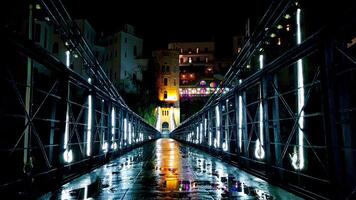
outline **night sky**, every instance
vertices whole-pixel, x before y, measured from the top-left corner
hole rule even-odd
[[[144,46],[147,53],[154,49],[163,48],[167,48],[167,42],[184,41],[192,42],[197,41],[216,41],[216,47],[219,53],[231,56],[232,46],[232,36],[242,32],[246,23],[247,17],[251,17],[255,20],[259,20],[262,16],[268,4],[268,0],[228,1],[195,1],[193,4],[192,1],[111,1],[104,0],[100,1],[74,0],[63,0],[64,4],[73,18],[84,18],[88,19],[98,33],[103,32],[106,34],[122,29],[123,24],[128,23],[134,25],[137,31],[144,39]]]

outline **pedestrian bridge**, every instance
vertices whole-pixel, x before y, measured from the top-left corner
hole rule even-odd
[[[229,88],[228,92],[214,92],[201,110],[183,122],[165,137],[129,108],[103,70],[84,34],[74,22],[61,2],[39,0],[25,8],[13,7],[22,11],[18,16],[8,15],[16,19],[1,27],[3,48],[0,81],[1,94],[0,115],[2,132],[0,144],[2,162],[0,170],[0,194],[13,199],[230,199],[356,199],[356,164],[355,107],[356,37],[354,9],[348,2],[337,4],[315,5],[306,1],[299,2],[286,0],[274,1],[246,42],[218,88]],[[40,36],[51,29],[54,33],[52,46]],[[38,23],[45,29],[33,35]],[[26,27],[18,21],[27,22]]]

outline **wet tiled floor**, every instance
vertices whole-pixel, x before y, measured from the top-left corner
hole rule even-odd
[[[278,187],[271,185],[264,181],[217,159],[197,149],[183,145],[173,139],[163,138],[140,147],[101,167],[62,186],[57,192],[44,195],[39,199],[103,199],[107,200],[120,199],[232,199],[301,199],[296,196]]]

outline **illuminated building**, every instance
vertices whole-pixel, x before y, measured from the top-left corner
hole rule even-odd
[[[179,89],[179,65],[178,60],[179,52],[174,50],[158,50],[153,52],[153,56],[156,68],[157,76],[156,83],[158,94],[158,98],[160,102],[160,106],[156,110],[157,117],[157,121],[156,128],[160,131],[164,132],[171,131],[180,124]]]

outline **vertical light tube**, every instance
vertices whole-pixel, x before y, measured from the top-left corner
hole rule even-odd
[[[206,139],[207,133],[207,120],[208,119],[204,118],[204,135]]]
[[[243,96],[239,95],[238,100],[238,104],[239,114],[238,112],[239,120],[239,124],[238,126],[239,130],[238,134],[239,132],[239,144],[240,152],[242,152],[242,97]]]
[[[69,102],[70,89],[70,85],[68,81],[67,96],[66,114],[65,126],[64,141],[64,148],[65,150],[63,156],[65,162],[72,162],[73,158],[72,152],[69,148],[68,146],[69,138],[69,111],[70,107]],[[65,52],[66,56],[66,65],[69,69],[70,63],[70,51],[67,51]]]
[[[157,116],[156,129],[159,131],[161,131],[161,107],[158,107],[157,110],[158,114],[157,112]]]
[[[87,156],[90,156],[91,150],[91,138],[92,122],[92,97],[90,93],[88,96],[88,108],[87,125],[87,148],[86,152]],[[91,78],[88,78],[88,83],[91,84]]]
[[[116,149],[117,147],[117,145],[115,141],[115,131],[116,127],[114,126],[116,126],[115,117],[115,107],[112,107],[111,114],[111,132],[112,136],[111,139],[112,143],[111,147],[112,149]]]
[[[195,143],[198,143],[199,141],[199,126],[197,126],[196,129],[196,139]]]
[[[204,124],[200,123],[200,139],[199,137],[200,141],[199,140],[200,144],[202,143],[203,139],[203,125]]]
[[[220,111],[219,106],[218,104],[215,108],[216,116],[216,141],[217,144],[216,145],[218,149],[220,146]]]
[[[68,49],[66,52],[65,50],[66,58],[66,65],[69,69],[70,65],[70,52]]]
[[[124,122],[124,138],[126,144],[127,136],[127,120],[125,117]]]
[[[90,94],[88,97],[88,114],[87,131],[87,156],[90,156],[91,150],[91,138],[92,122],[92,97]]]
[[[173,131],[175,128],[174,113],[174,108],[172,107],[170,107],[170,131]]]
[[[258,159],[263,159],[265,155],[263,147],[263,136],[264,138],[263,131],[263,111],[262,94],[262,85],[261,83],[260,92],[260,97],[261,101],[259,105],[259,137],[256,141],[255,150],[255,157]],[[264,58],[262,54],[259,57],[260,70],[261,69],[263,69],[263,60]]]
[[[128,137],[129,145],[131,145],[132,136],[131,129],[131,122],[129,122],[128,125]]]
[[[297,62],[297,77],[298,97],[298,114],[300,114],[298,121],[299,126],[298,131],[298,150],[299,164],[298,169],[303,169],[304,167],[304,147],[303,149],[304,141],[304,135],[303,131],[304,127],[304,110],[302,110],[305,104],[304,95],[304,90],[303,69],[303,62],[301,58]],[[297,45],[301,44],[301,19],[300,21],[301,10],[302,9],[298,8],[296,17],[297,23]]]

